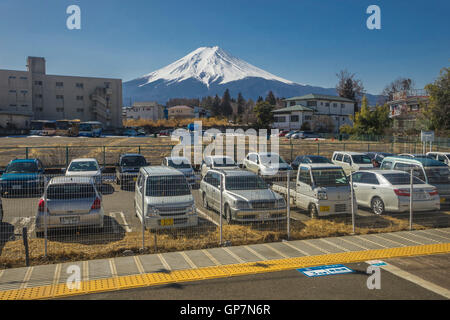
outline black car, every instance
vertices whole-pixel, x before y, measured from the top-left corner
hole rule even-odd
[[[119,161],[116,168],[116,181],[118,185],[122,188],[126,186],[130,186],[134,184],[138,175],[140,168],[149,165],[146,160],[145,157],[140,154],[124,154],[120,156]]]
[[[367,152],[366,154],[371,158],[373,165],[379,167],[384,158],[390,156],[394,156],[396,155],[392,153],[382,152]]]
[[[304,163],[327,163],[332,164],[332,162],[327,158],[322,156],[312,155],[305,155],[301,156],[297,156],[291,164],[292,168],[297,171],[299,164]]]

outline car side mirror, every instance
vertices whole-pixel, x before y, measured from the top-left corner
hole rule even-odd
[[[61,171],[62,173],[66,173],[67,169],[68,168],[62,168]]]

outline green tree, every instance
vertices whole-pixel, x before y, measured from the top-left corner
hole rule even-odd
[[[435,130],[450,130],[450,68],[444,68],[440,71],[440,75],[434,83],[426,85],[425,88],[429,95],[429,105],[425,108],[424,112],[424,116],[430,120],[430,129]]]
[[[256,124],[259,128],[263,128],[270,129],[271,125],[273,121],[273,115],[272,110],[274,110],[274,106],[269,103],[265,101],[259,101],[261,102],[257,102],[254,108],[254,112],[256,117]]]
[[[231,99],[230,94],[228,89],[227,88],[223,95],[221,102],[221,106],[222,114],[227,117],[231,116],[233,114],[233,110],[231,104]]]
[[[276,98],[272,91],[269,91],[268,95],[266,97],[265,101],[274,106],[275,106],[277,102],[276,99]]]
[[[221,108],[221,101],[218,95],[216,94],[215,98],[213,99],[212,110],[212,115],[215,116],[219,116],[223,115]]]

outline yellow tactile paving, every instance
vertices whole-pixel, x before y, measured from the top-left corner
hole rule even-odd
[[[193,281],[270,272],[288,270],[329,264],[361,262],[369,260],[446,253],[450,253],[450,243],[434,244],[402,247],[337,253],[313,256],[307,256],[274,260],[207,267],[194,269],[180,270],[163,273],[157,273],[141,274],[94,280],[82,281],[79,289],[69,289],[66,284],[49,285],[38,287],[4,291],[0,291],[0,300],[17,300],[40,299],[57,298],[69,296],[136,288],[141,287],[161,285],[171,283]]]

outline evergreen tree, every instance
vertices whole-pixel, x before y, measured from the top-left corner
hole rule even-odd
[[[264,101],[262,96],[259,96],[257,100],[257,103],[262,102]]]
[[[259,128],[263,128],[270,129],[271,124],[273,121],[273,115],[272,111],[275,107],[269,103],[265,101],[260,101],[255,105],[254,110],[256,117],[256,123]]]
[[[217,93],[213,101],[212,108],[212,115],[215,116],[220,116],[222,115],[221,102],[221,101]]]
[[[231,99],[230,94],[228,89],[226,89],[222,98],[221,103],[222,114],[227,117],[231,116],[233,114],[233,110],[231,104]]]
[[[265,100],[267,102],[271,105],[275,106],[277,102],[276,99],[276,98],[272,91],[269,91],[269,92]]]
[[[237,113],[238,115],[242,115],[244,111],[245,105],[245,100],[242,95],[240,91],[238,94],[237,103]]]

